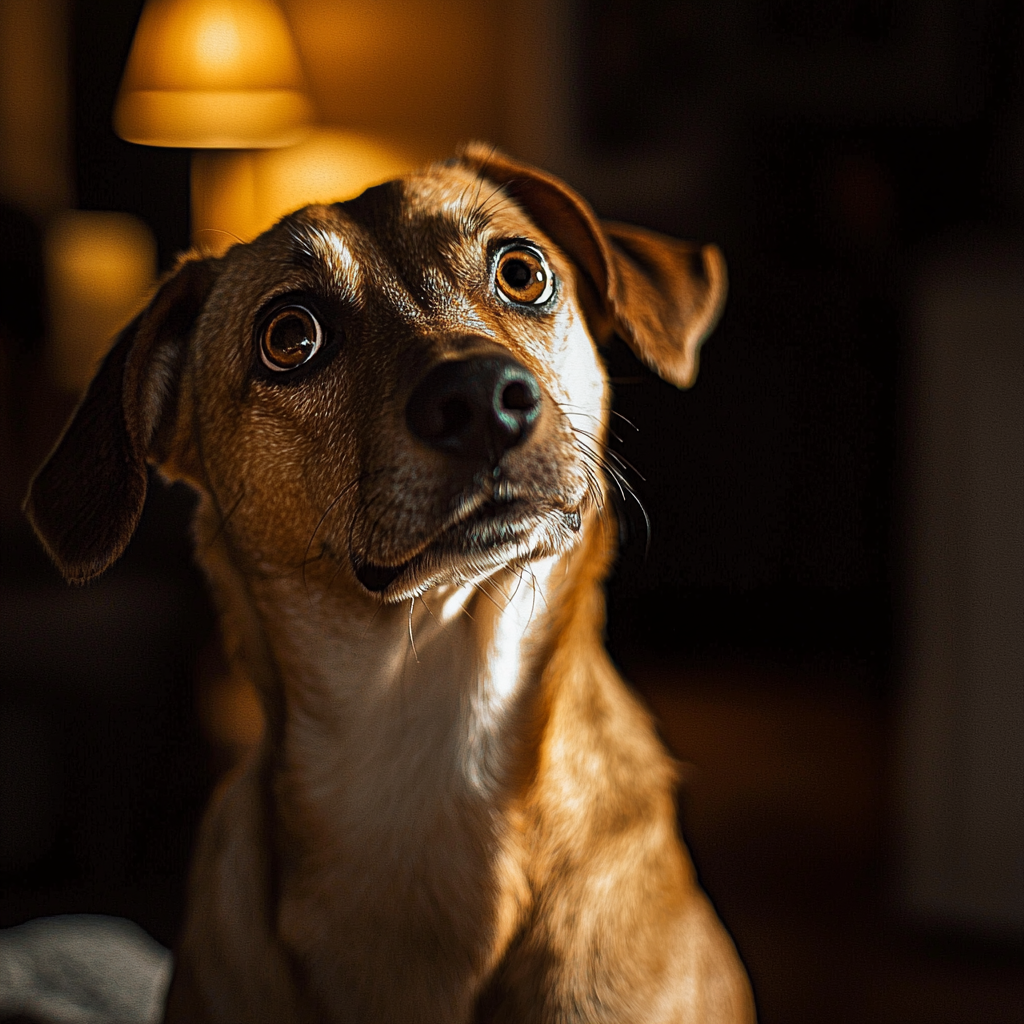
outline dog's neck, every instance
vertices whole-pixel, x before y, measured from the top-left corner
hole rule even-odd
[[[564,560],[551,558],[524,571],[503,570],[469,584],[443,586],[397,605],[383,605],[326,591],[307,596],[304,588],[281,580],[253,587],[257,608],[268,632],[285,691],[284,759],[290,770],[310,775],[315,788],[350,771],[405,792],[421,786],[426,775],[489,798],[507,768],[499,737],[509,736],[508,719],[539,674],[538,655],[551,628],[548,610],[554,576],[565,571]],[[339,780],[337,798],[349,802],[385,796],[349,779]]]
[[[237,570],[227,535],[217,530],[210,509],[201,509],[197,529],[204,562],[245,665],[274,676],[255,680],[267,703],[277,767],[287,781],[289,807],[304,806],[316,818],[373,820],[382,829],[394,824],[410,842],[416,833],[408,819],[397,823],[361,804],[405,805],[408,815],[432,813],[434,799],[493,802],[505,786],[531,769],[522,763],[524,729],[537,734],[539,690],[547,656],[569,610],[580,605],[568,592],[586,590],[599,605],[599,574],[579,569],[596,561],[580,548],[602,543],[593,535],[570,553],[500,571],[466,584],[438,586],[417,599],[390,606],[336,585],[336,572],[247,574]],[[573,629],[577,641],[600,651],[600,614],[584,613]],[[594,513],[582,534],[604,533],[605,525]]]

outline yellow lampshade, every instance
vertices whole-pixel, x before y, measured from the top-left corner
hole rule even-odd
[[[288,25],[280,9],[270,0],[148,0],[136,31],[114,113],[114,128],[123,139],[140,144],[188,148],[270,148],[291,145],[300,140],[314,115],[304,88],[302,74]]]

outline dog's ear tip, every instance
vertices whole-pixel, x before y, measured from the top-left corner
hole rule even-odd
[[[84,584],[100,575],[122,555],[138,523],[145,501],[148,485],[147,470],[126,457],[121,445],[122,439],[115,430],[105,443],[94,443],[84,454],[80,435],[69,427],[30,482],[22,508],[41,544],[65,580],[73,584]],[[84,401],[76,417],[86,408]]]
[[[102,554],[87,551],[73,536],[74,531],[67,529],[66,524],[49,522],[35,501],[34,480],[22,505],[22,509],[39,541],[59,573],[68,584],[82,586],[101,575],[119,557],[127,543],[115,545],[113,549],[108,544]]]
[[[678,365],[662,368],[658,371],[663,378],[680,390],[689,390],[695,383],[698,375],[699,363],[699,357],[695,354],[692,358],[685,360],[680,360]]]
[[[40,529],[38,525],[32,522],[42,545],[59,573],[68,584],[75,586],[84,586],[105,573],[110,566],[119,559],[127,545],[127,539],[116,542],[103,550],[95,553],[83,552],[80,548],[65,543],[65,538],[48,538]]]
[[[699,355],[696,351],[690,352],[675,350],[659,352],[656,358],[642,353],[638,353],[645,364],[664,381],[680,390],[689,390],[697,381],[699,365]]]

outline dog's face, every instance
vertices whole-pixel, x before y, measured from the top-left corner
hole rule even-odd
[[[465,578],[504,564],[564,551],[576,541],[582,520],[601,499],[594,450],[600,448],[607,395],[598,357],[576,298],[573,266],[521,209],[468,169],[457,165],[381,186],[348,204],[307,208],[287,218],[261,239],[228,253],[198,321],[181,380],[194,420],[173,444],[173,461],[216,500],[252,567],[276,572],[325,560],[338,583],[348,577],[392,600],[442,581]]]
[[[681,385],[693,378],[699,342],[715,322],[724,296],[724,265],[713,246],[700,249],[634,229],[600,224],[580,197],[558,180],[483,149],[470,149],[461,159],[371,190],[349,203],[299,210],[250,245],[235,246],[223,259],[187,259],[119,340],[57,448],[34,482],[26,509],[68,578],[86,580],[119,556],[137,521],[145,491],[145,460],[193,484],[212,501],[247,573],[324,573],[334,584],[388,600],[571,549],[602,502],[600,459],[609,402],[596,342],[616,330],[661,374]]]

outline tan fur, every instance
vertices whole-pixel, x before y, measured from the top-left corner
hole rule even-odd
[[[633,228],[600,224],[583,200],[557,179],[479,146],[459,158],[337,206],[307,208],[218,260],[188,257],[116,345],[50,460],[34,480],[26,510],[67,577],[80,582],[100,572],[124,550],[142,508],[146,460],[200,492],[196,547],[222,612],[230,651],[260,690],[269,725],[258,751],[218,792],[202,828],[166,1019],[175,1022],[745,1022],[754,1019],[750,990],[735,951],[701,891],[675,827],[673,764],[603,650],[603,580],[614,551],[615,527],[600,466],[611,400],[595,343],[616,330],[659,372],[681,385],[693,380],[699,344],[720,311],[726,285],[721,255]],[[411,393],[437,363],[470,355],[482,349],[511,355],[540,385],[533,431],[476,471],[415,437],[406,423]],[[285,382],[258,367],[258,312],[278,295],[310,295],[333,332],[331,354]],[[527,239],[544,252],[558,291],[544,310],[525,310],[499,300],[488,252],[506,239]],[[356,573],[367,562],[398,575],[372,593]]]

